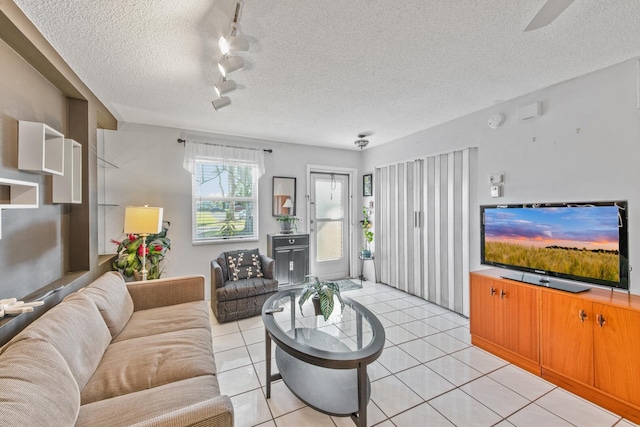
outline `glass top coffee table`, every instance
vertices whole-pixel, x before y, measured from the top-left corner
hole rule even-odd
[[[299,398],[313,408],[329,415],[350,416],[358,426],[366,426],[366,408],[370,395],[370,385],[365,366],[376,360],[382,352],[385,341],[385,334],[383,326],[373,313],[357,302],[343,296],[345,307],[343,313],[336,298],[333,314],[326,322],[322,316],[315,316],[311,298],[304,304],[301,312],[298,303],[300,288],[278,292],[269,298],[262,307],[262,318],[265,328],[267,398],[271,397],[271,382],[281,378],[290,390]],[[280,373],[271,375],[271,340],[276,343],[275,359]],[[282,311],[271,312],[274,308]]]

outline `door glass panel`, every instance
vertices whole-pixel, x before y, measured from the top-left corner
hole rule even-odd
[[[328,261],[332,261],[341,259],[343,255],[342,250],[343,246],[342,241],[343,232],[342,234],[342,221],[329,221],[325,222],[318,222],[317,230],[316,249],[316,262]]]
[[[342,204],[342,183],[329,179],[324,180],[318,179],[316,182],[316,200],[315,204],[316,210],[316,219],[342,219],[344,215],[344,212]]]
[[[341,260],[343,256],[343,220],[344,216],[343,195],[343,183],[337,180],[333,177],[321,178],[316,180],[315,195],[316,199],[315,204],[315,212],[317,228],[316,245],[316,262]]]

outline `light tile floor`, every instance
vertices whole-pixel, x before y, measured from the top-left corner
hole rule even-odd
[[[367,412],[369,425],[381,427],[429,426],[481,426],[518,427],[559,426],[628,427],[636,425],[471,345],[468,320],[443,308],[385,285],[365,282],[363,288],[342,293],[366,306],[376,314],[385,327],[386,345],[379,359],[368,367],[372,390]],[[265,398],[265,369],[264,328],[260,316],[219,325],[212,315],[212,332],[221,392],[230,396],[234,406],[236,427],[258,426],[263,427],[351,427],[355,423],[348,417],[332,417],[313,410],[294,396],[282,381],[273,382],[271,398]]]

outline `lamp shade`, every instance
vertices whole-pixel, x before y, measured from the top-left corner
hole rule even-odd
[[[154,234],[158,233],[162,230],[163,208],[155,207],[132,207],[130,206],[125,208],[124,233],[143,234]]]
[[[292,208],[293,206],[293,204],[291,198],[288,198],[284,203],[282,206],[284,208]]]
[[[218,67],[223,77],[232,72],[242,69],[244,66],[244,61],[242,57],[236,56],[228,56],[218,63]]]

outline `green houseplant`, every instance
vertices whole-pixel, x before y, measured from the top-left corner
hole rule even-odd
[[[313,302],[315,298],[314,306],[316,311],[316,315],[322,314],[325,321],[327,320],[333,311],[334,307],[334,295],[336,296],[341,306],[341,313],[344,308],[345,304],[341,297],[339,287],[337,283],[328,281],[321,281],[315,276],[306,276],[310,279],[302,285],[303,286],[299,301],[300,310],[302,311],[303,304],[311,297]]]
[[[284,234],[290,234],[297,230],[296,223],[300,219],[296,217],[289,215],[281,215],[276,218],[277,221],[280,222],[281,232]]]
[[[369,214],[369,209],[364,205],[362,210],[364,219],[361,222],[361,227],[363,232],[364,238],[364,247],[361,252],[363,258],[370,258],[371,254],[370,245],[373,240],[374,234],[371,230],[372,225],[370,221]]]
[[[137,280],[141,280],[141,275],[143,254],[142,237],[136,234],[129,234],[123,241],[111,240],[117,247],[117,257],[113,263],[112,267],[116,270],[120,271],[125,277]],[[147,237],[146,260],[148,273],[147,279],[158,279],[164,270],[161,266],[161,263],[164,259],[167,251],[170,250],[171,243],[170,239],[166,237],[170,222],[164,220],[162,231],[157,234],[152,234]]]

